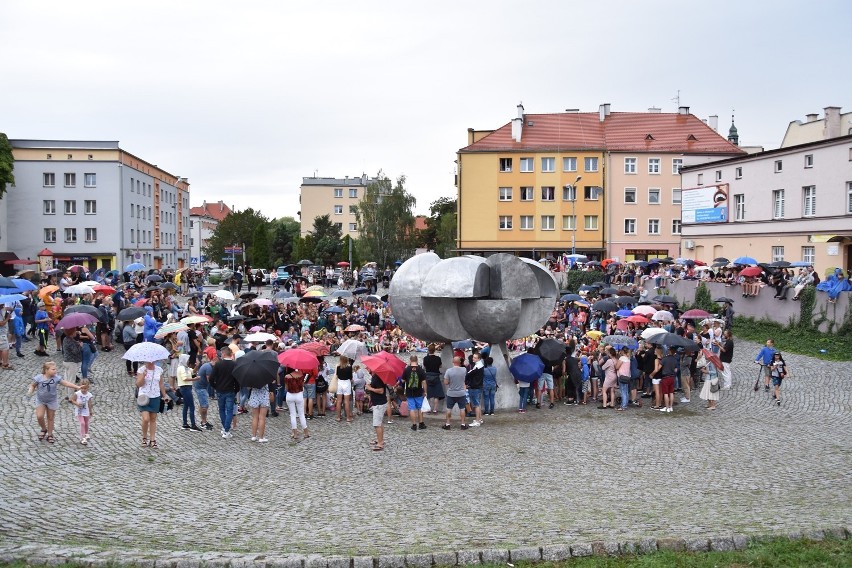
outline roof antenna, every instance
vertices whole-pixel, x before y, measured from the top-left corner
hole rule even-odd
[[[671,101],[676,102],[677,107],[679,110],[680,106],[680,91],[678,88],[677,92],[677,96],[676,97],[671,99]]]

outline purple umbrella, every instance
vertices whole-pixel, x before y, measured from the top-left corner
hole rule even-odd
[[[77,312],[68,314],[58,322],[56,328],[59,329],[72,329],[78,327],[82,327],[98,321],[98,318],[90,314],[81,312]]]

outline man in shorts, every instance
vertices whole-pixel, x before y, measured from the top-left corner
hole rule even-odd
[[[407,400],[409,415],[412,423],[411,430],[413,431],[426,429],[426,425],[423,419],[422,408],[424,398],[426,390],[426,374],[423,368],[419,364],[417,354],[410,355],[410,363],[403,374],[403,379],[405,387],[405,395]]]
[[[462,365],[462,358],[458,357],[453,357],[453,366],[445,372],[444,381],[446,388],[446,424],[441,427],[445,430],[451,430],[451,422],[452,410],[454,406],[458,406],[461,425],[461,430],[467,430],[465,407],[466,403],[465,388],[466,369]]]
[[[388,401],[386,391],[386,386],[378,375],[373,374],[369,383],[365,386],[365,390],[369,393],[372,407],[373,418],[372,420],[376,435],[376,439],[371,444],[372,451],[382,451],[384,444],[384,431],[383,420],[384,414],[388,406]]]

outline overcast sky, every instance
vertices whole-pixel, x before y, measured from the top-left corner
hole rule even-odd
[[[239,209],[255,207],[271,218],[297,214],[301,177],[374,175],[381,168],[391,179],[403,174],[422,214],[439,197],[456,195],[453,182],[455,151],[466,144],[466,128],[494,129],[511,120],[520,101],[529,113],[561,112],[570,107],[595,112],[600,103],[611,102],[613,111],[645,111],[653,105],[675,113],[677,95],[701,119],[716,113],[725,134],[734,108],[742,145],[779,146],[788,122],[833,105],[852,111],[852,1],[830,1],[567,1],[280,2],[158,1],[0,1],[0,53],[4,53],[0,102],[0,127],[10,138],[116,140],[128,151],[190,181],[192,206],[221,199]]]

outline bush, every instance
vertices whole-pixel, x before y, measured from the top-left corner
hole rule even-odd
[[[208,283],[211,285],[219,285],[221,282],[221,278],[218,276],[212,276],[212,275],[208,277]]]
[[[571,270],[561,273],[564,279],[560,281],[561,290],[566,290],[571,293],[576,293],[581,285],[588,284],[604,280],[604,273],[600,271],[592,271]]]
[[[696,290],[694,302],[688,309],[699,309],[711,313],[717,313],[720,311],[720,307],[718,303],[714,302],[709,290],[706,286],[704,282],[700,282]]]

